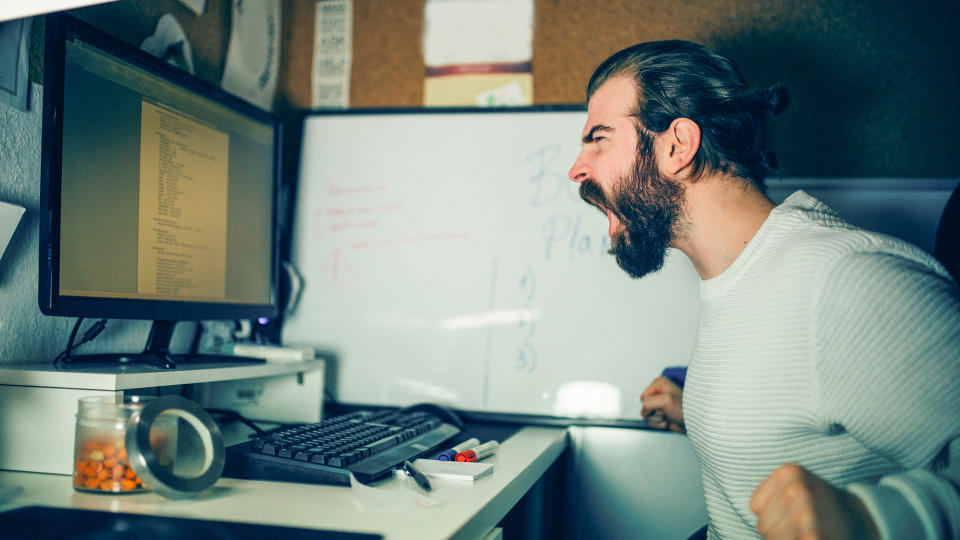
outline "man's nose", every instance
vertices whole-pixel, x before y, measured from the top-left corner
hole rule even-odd
[[[568,173],[568,177],[574,182],[580,183],[588,178],[590,169],[589,168],[584,157],[583,152],[581,152],[572,166]]]

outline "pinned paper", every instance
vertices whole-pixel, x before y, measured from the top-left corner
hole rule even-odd
[[[351,473],[350,478],[351,488],[356,504],[361,510],[370,511],[382,511],[405,510],[412,508],[435,506],[441,502],[431,497],[416,487],[412,480],[406,477],[406,481],[392,482],[383,487],[373,487],[360,483]]]
[[[1,259],[25,211],[24,207],[4,202],[0,202],[0,259]]]
[[[173,64],[191,73],[195,73],[192,57],[192,49],[184,31],[175,17],[170,14],[164,14],[158,21],[154,34],[144,39],[140,47],[144,51],[169,63]]]
[[[279,71],[281,13],[279,0],[263,0],[253,1],[233,0],[231,34],[223,77],[221,83],[223,89],[268,111],[272,111]]]
[[[534,9],[533,0],[428,0],[425,9],[424,57],[426,68],[424,103],[428,106],[516,106],[533,104],[532,64]]]
[[[312,107],[343,108],[349,107],[350,81],[352,66],[352,15],[353,11],[352,0],[318,0],[316,7],[315,34],[312,81]]]

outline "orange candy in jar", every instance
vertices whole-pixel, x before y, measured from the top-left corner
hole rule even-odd
[[[130,466],[122,440],[88,440],[83,443],[83,450],[75,462],[74,477],[73,483],[75,488],[97,491],[124,492],[140,489],[145,489],[140,479]]]
[[[143,408],[143,398],[136,396],[129,396],[119,403],[111,396],[96,396],[79,399],[76,427],[73,480],[73,488],[84,491],[119,493],[127,493],[147,490],[142,482],[130,465],[125,447],[126,421],[135,412]]]

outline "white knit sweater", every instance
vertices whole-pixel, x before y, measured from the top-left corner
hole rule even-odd
[[[845,486],[864,501],[885,538],[960,538],[960,496],[954,482],[960,482],[960,300],[956,287],[935,259],[903,241],[851,227],[821,202],[799,191],[775,209],[736,261],[721,275],[701,282],[702,309],[699,330],[684,389],[683,410],[688,433],[700,463],[712,538],[755,538],[756,517],[748,507],[755,488],[778,466],[790,462],[800,464],[836,486]]]

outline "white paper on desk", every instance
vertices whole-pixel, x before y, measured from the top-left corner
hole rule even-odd
[[[279,0],[233,0],[231,34],[223,77],[221,83],[222,88],[268,111],[272,111],[279,70],[281,12]]]
[[[0,261],[2,258],[3,254],[25,211],[25,208],[12,204],[0,201]]]
[[[416,459],[413,465],[424,475],[431,478],[472,482],[485,476],[492,474],[493,470],[493,463],[443,461],[426,459]]]
[[[24,111],[28,108],[29,83],[28,76],[30,35],[32,26],[32,18],[22,19],[0,22],[0,102]]]
[[[407,510],[411,508],[426,507],[439,505],[440,501],[431,497],[416,487],[412,479],[407,478],[400,481],[389,482],[383,487],[374,487],[365,485],[360,482],[351,473],[350,480],[355,502],[360,509],[367,511],[384,511]]]

